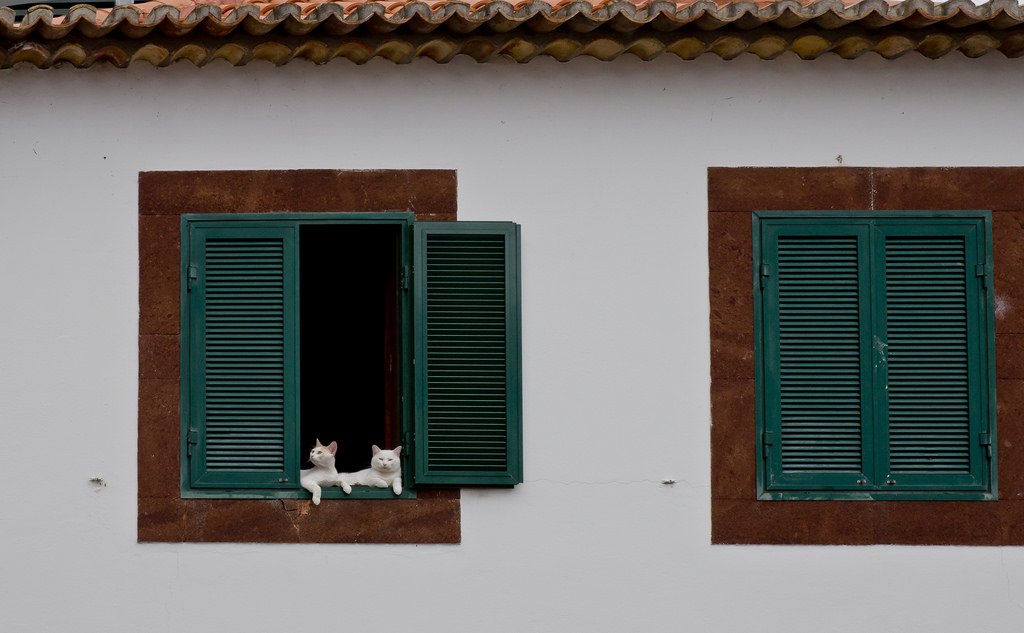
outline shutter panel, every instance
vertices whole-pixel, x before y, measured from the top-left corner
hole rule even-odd
[[[481,222],[418,222],[414,224],[414,270],[416,405],[415,479],[418,484],[509,485],[522,482],[520,351],[519,227],[513,223]]]
[[[763,232],[765,263],[762,270],[765,406],[763,449],[769,490],[817,490],[864,489],[870,487],[872,413],[870,395],[871,384],[868,267],[868,231],[866,226],[827,224],[780,224],[768,225]]]
[[[294,488],[298,462],[296,402],[296,282],[295,233],[292,227],[253,226],[235,222],[232,227],[192,227],[191,250],[195,279],[190,290],[190,426],[189,441],[191,485],[196,488]]]
[[[879,224],[876,250],[884,273],[879,284],[883,345],[886,359],[879,365],[888,387],[880,397],[888,418],[888,433],[879,437],[879,454],[887,457],[886,481],[892,489],[947,489],[987,487],[986,477],[987,467],[979,438],[985,428],[983,406],[984,336],[983,287],[975,273],[979,258],[979,233],[976,221],[919,226]]]
[[[759,310],[757,314],[759,371],[760,490],[773,498],[867,498],[847,491],[932,499],[963,492],[958,498],[992,498],[994,449],[993,314],[990,274],[991,242],[989,214],[968,211],[962,215],[915,212],[878,215],[764,218],[754,222],[760,255],[757,290]]]

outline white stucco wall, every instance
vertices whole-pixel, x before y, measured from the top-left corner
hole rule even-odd
[[[760,547],[710,546],[709,376],[706,166],[832,165],[840,153],[846,166],[1024,165],[1024,75],[1020,62],[994,55],[971,61],[954,54],[944,59],[773,61],[715,59],[597,62],[506,64],[349,64],[151,69],[19,70],[0,72],[0,422],[5,432],[0,448],[0,631],[110,632],[378,630],[520,633],[551,631],[1019,631],[1024,617],[1024,549],[949,547]],[[451,167],[459,171],[459,218],[515,220],[523,226],[525,484],[511,490],[463,491],[462,544],[457,546],[254,545],[136,544],[137,186],[138,170]],[[97,490],[87,480],[103,476],[109,485]]]

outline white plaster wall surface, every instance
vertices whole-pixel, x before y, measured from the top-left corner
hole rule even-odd
[[[983,58],[819,60],[677,60],[509,64],[349,64],[151,69],[16,70],[0,73],[0,419],[5,435],[0,447],[0,630],[5,632],[354,631],[494,632],[747,631],[1019,631],[1024,617],[1024,551],[1019,548],[710,546],[709,375],[706,166],[832,165],[840,153],[846,165],[1024,165],[1024,129],[1018,124],[1024,84],[1020,61]],[[525,483],[516,489],[463,492],[463,544],[454,546],[136,544],[137,186],[138,170],[457,168],[460,218],[514,220],[523,226]],[[98,491],[87,482],[95,474],[109,483]]]

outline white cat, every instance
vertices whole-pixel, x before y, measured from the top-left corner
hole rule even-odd
[[[315,447],[310,451],[309,460],[315,468],[301,470],[300,481],[301,486],[312,493],[313,505],[319,505],[321,500],[321,486],[328,486],[339,485],[339,475],[335,467],[335,457],[338,447],[336,442],[332,441],[328,446],[323,446],[317,438]]]
[[[337,481],[347,495],[352,492],[351,486],[356,485],[369,486],[383,488],[391,487],[395,495],[400,495],[402,491],[402,482],[400,458],[401,445],[392,450],[383,450],[373,444],[372,453],[371,468],[352,473],[340,473]]]

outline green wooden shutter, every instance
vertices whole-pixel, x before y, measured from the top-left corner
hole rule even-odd
[[[897,490],[928,490],[983,489],[987,487],[987,431],[985,407],[986,344],[983,227],[978,221],[914,224],[879,221],[876,232],[877,278],[878,337],[883,355],[878,375],[887,387],[879,396],[880,413],[888,420],[888,432],[879,436],[880,472],[889,488]]]
[[[270,227],[236,222],[230,227],[191,227],[191,261],[185,277],[189,285],[190,407],[188,438],[191,484],[193,488],[293,488],[297,472],[296,297],[295,229],[289,226]]]
[[[763,458],[767,466],[767,488],[778,490],[857,490],[870,485],[872,411],[870,404],[870,346],[867,227],[830,224],[774,224],[762,231],[764,259],[758,272],[763,295],[764,367],[764,402],[766,414],[762,440]]]
[[[755,281],[758,372],[759,488],[769,498],[937,498],[994,499],[994,346],[990,215],[983,212],[873,212],[827,213],[791,212],[775,215],[767,212],[755,214]]]
[[[485,222],[417,222],[414,226],[414,257],[416,446],[415,481],[421,484],[512,485],[522,481],[520,349],[519,227],[511,223]]]

